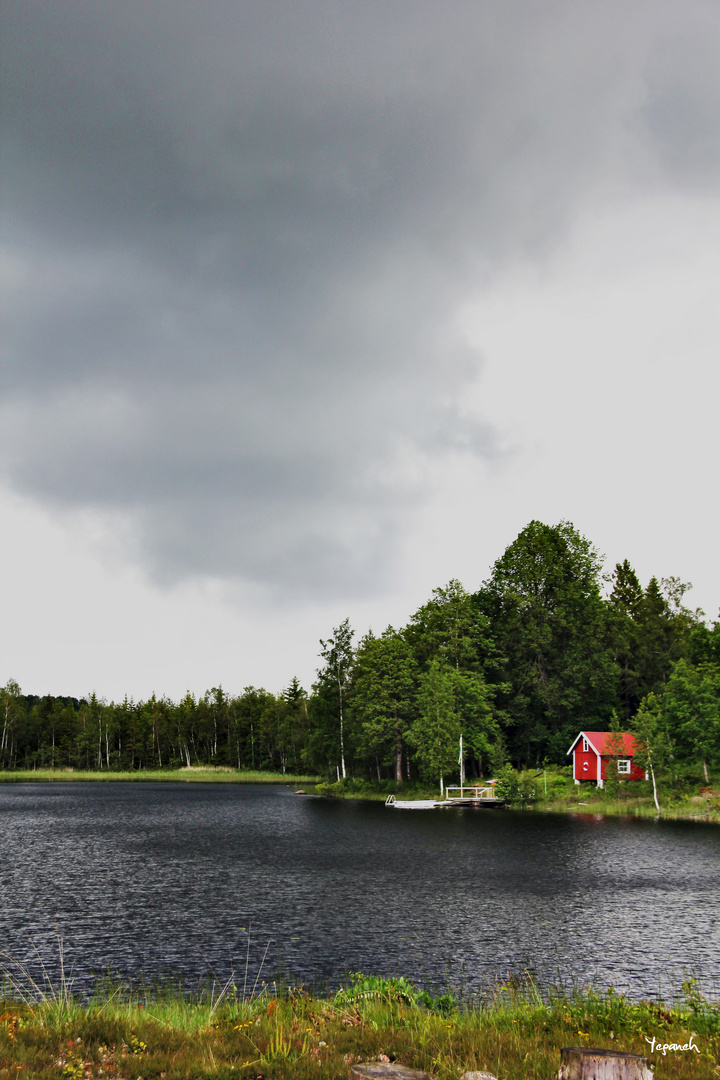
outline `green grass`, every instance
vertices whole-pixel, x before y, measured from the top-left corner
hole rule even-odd
[[[634,797],[612,799],[600,794],[583,792],[574,798],[557,799],[548,801],[540,800],[530,808],[534,810],[552,812],[596,814],[607,816],[625,816],[669,820],[683,820],[714,823],[720,824],[720,791],[710,791],[708,795],[691,797],[680,800],[669,800],[661,803],[661,808],[658,812],[651,797]]]
[[[97,770],[49,769],[0,771],[0,782],[37,782],[42,781],[65,782],[79,781],[130,782],[167,781],[229,783],[267,783],[314,784],[318,777],[285,773],[237,770],[226,767],[191,767],[191,768],[156,770],[146,769],[130,771]]]
[[[690,773],[660,792],[660,813],[655,808],[650,784],[642,781],[622,783],[615,794],[589,783],[574,785],[570,768],[549,767],[545,772],[531,771],[538,797],[537,801],[522,808],[543,812],[627,816],[720,823],[720,777],[713,775],[709,786],[701,776]],[[330,798],[361,799],[384,801],[390,793],[405,799],[440,799],[439,790],[416,782],[406,783],[401,790],[391,781],[348,780],[339,782],[318,784],[315,792]],[[484,783],[467,779],[467,785]]]
[[[315,793],[328,798],[359,799],[373,801],[385,801],[390,793],[399,798],[419,800],[424,799],[440,799],[438,787],[430,787],[418,781],[407,782],[401,788],[393,781],[373,781],[349,778],[335,782],[319,782],[314,789]]]
[[[555,1080],[562,1046],[602,1047],[650,1055],[649,1038],[682,1045],[693,1039],[698,1051],[651,1054],[657,1080],[717,1080],[720,1055],[720,1003],[705,1000],[690,979],[676,1005],[633,1001],[611,990],[602,993],[591,989],[541,993],[528,976],[495,985],[460,1008],[449,998],[435,999],[400,981],[360,977],[343,993],[323,999],[296,988],[278,996],[266,993],[244,1001],[240,990],[212,991],[190,998],[172,990],[152,996],[107,990],[84,1007],[65,995],[38,1001],[0,1001],[0,1080],[12,1077],[55,1077],[181,1080],[208,1078],[331,1080],[347,1077],[350,1062],[385,1058],[426,1070],[441,1080],[456,1080],[464,1070],[488,1070],[501,1080]]]
[[[627,816],[720,823],[720,778],[713,776],[708,786],[700,776],[686,777],[660,793],[661,809],[659,815],[654,805],[649,784],[642,782],[624,783],[614,795],[589,783],[575,786],[567,769],[553,767],[534,776],[539,800],[525,808],[536,811]],[[439,790],[415,781],[405,784],[401,790],[391,781],[349,780],[331,783],[319,782],[318,777],[265,771],[234,770],[226,766],[213,767],[195,766],[190,768],[157,770],[145,769],[132,771],[52,769],[0,771],[0,782],[64,782],[83,781],[130,782],[167,781],[229,783],[280,783],[306,786],[308,791],[332,798],[384,801],[391,792],[402,798],[423,799],[439,798]],[[468,780],[469,784],[483,782]]]
[[[592,813],[672,820],[688,820],[720,823],[720,777],[712,775],[710,784],[706,785],[702,775],[689,771],[679,776],[676,781],[661,788],[659,793],[660,811],[654,805],[651,784],[645,781],[623,782],[613,791],[599,788],[593,783],[574,784],[568,770],[548,770],[546,776],[537,776],[536,783],[539,799],[532,806],[533,810],[556,812]]]

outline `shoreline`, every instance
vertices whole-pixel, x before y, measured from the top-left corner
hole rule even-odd
[[[226,766],[211,767],[193,766],[179,769],[139,770],[135,771],[56,769],[0,771],[0,785],[18,783],[128,783],[151,782],[265,784],[304,785],[311,789],[306,794],[330,800],[384,802],[391,793],[402,798],[402,792],[368,789],[356,790],[325,784],[316,776],[233,769]],[[720,824],[720,794],[711,790],[705,795],[693,795],[657,811],[650,796],[616,801],[597,797],[594,792],[585,794],[585,799],[541,799],[523,806],[502,807],[505,812],[521,811],[582,816],[614,817],[713,824]],[[437,798],[436,794],[424,789],[405,793],[410,801]],[[483,807],[478,812],[493,808]]]
[[[133,771],[56,769],[0,771],[0,784],[36,782],[40,783],[93,782],[129,783],[146,782],[197,782],[261,784],[315,784],[319,779],[314,776],[265,772],[239,771],[221,767],[184,767],[180,769],[138,770]]]
[[[656,809],[651,796],[615,801],[595,797],[588,793],[583,800],[551,799],[541,799],[523,806],[502,806],[503,812],[514,813],[518,812],[545,813],[579,816],[633,818],[639,820],[662,820],[701,823],[720,824],[720,794],[710,793],[709,797],[691,796],[683,803]],[[389,793],[384,791],[368,792],[334,790],[317,792],[318,796],[331,800],[384,801]],[[411,791],[406,794],[406,799],[420,801],[438,796],[426,791]],[[458,807],[455,809],[471,809],[481,813],[496,808],[485,806],[481,807]],[[400,793],[393,793],[400,799],[404,796]],[[694,804],[690,799],[698,799]]]

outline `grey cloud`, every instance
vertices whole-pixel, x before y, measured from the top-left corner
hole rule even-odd
[[[160,580],[205,573],[271,584],[287,591],[365,591],[394,572],[396,544],[427,492],[426,463],[446,453],[490,458],[499,452],[490,424],[468,419],[462,401],[482,366],[452,335],[455,307],[505,260],[552,245],[586,193],[610,179],[633,180],[628,143],[636,139],[656,166],[659,183],[689,157],[682,114],[695,115],[698,145],[712,142],[714,88],[693,66],[694,22],[689,18],[680,50],[667,47],[678,27],[672,4],[483,3],[261,3],[112,0],[52,5],[4,0],[2,50],[6,328],[2,340],[2,457],[9,482],[40,499],[113,511],[133,522],[142,558]],[[697,3],[705,43],[720,21]]]
[[[659,41],[648,62],[646,76],[649,92],[644,118],[661,160],[668,173],[686,187],[690,184],[716,192],[720,161],[720,32],[716,9],[689,13],[672,34]]]

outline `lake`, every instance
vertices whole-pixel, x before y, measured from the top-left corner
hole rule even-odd
[[[637,996],[670,995],[688,972],[715,993],[720,965],[720,828],[711,825],[464,809],[418,812],[387,810],[381,803],[337,802],[297,796],[285,786],[151,782],[0,784],[0,946],[15,958],[37,965],[29,939],[55,977],[59,932],[76,985],[86,989],[103,970],[134,979],[182,978],[192,985],[209,973],[223,980],[233,971],[242,990],[249,939],[248,985],[282,974],[290,983],[334,987],[347,971],[402,974],[422,986],[480,988],[488,981],[530,968],[544,984],[558,978],[611,985]]]

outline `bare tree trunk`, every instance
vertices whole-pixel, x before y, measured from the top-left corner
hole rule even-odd
[[[709,778],[706,760],[704,758],[703,761],[703,766],[706,785],[709,785]]]
[[[400,737],[397,737],[395,751],[395,779],[399,788],[402,788],[403,784],[402,767],[402,741]]]
[[[657,792],[656,779],[654,769],[652,764],[650,761],[648,762],[652,779],[653,787],[653,794],[655,805],[657,810],[660,811],[660,807],[658,799]]]
[[[342,771],[343,779],[346,779],[346,770],[344,748],[344,723],[343,712],[342,693],[342,689],[340,689],[340,746]]]

